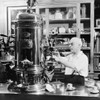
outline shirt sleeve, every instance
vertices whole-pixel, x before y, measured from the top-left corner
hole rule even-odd
[[[76,59],[77,60],[75,64],[75,68],[76,68],[79,74],[85,77],[89,76],[88,75],[88,60],[87,56],[84,55],[83,57]]]

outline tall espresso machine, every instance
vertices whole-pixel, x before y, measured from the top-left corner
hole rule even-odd
[[[17,79],[16,77],[16,82],[14,84],[13,89],[17,91],[29,91],[34,92],[32,91],[38,92],[43,91],[45,88],[43,78],[43,62],[41,62],[41,56],[43,56],[43,52],[41,47],[42,43],[43,28],[43,24],[42,17],[34,12],[32,10],[29,4],[28,10],[27,8],[26,12],[20,14],[17,19],[15,28],[16,27],[15,31],[16,35],[15,40],[16,40],[15,45],[16,45],[15,52],[15,68]]]

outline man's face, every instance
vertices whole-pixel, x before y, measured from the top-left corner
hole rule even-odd
[[[73,41],[71,41],[69,45],[70,49],[71,52],[76,53],[80,48],[79,44],[77,42]]]

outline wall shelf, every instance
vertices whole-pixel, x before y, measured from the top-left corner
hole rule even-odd
[[[44,3],[44,7],[38,9],[45,9],[43,15],[45,12],[45,23],[46,33],[48,37],[49,35],[49,39],[52,39],[57,42],[54,43],[54,48],[61,52],[65,52],[70,50],[69,47],[63,44],[64,42],[68,42],[72,37],[79,37],[86,42],[86,47],[82,47],[83,52],[85,52],[89,59],[89,72],[93,73],[93,57],[94,41],[94,36],[93,38],[94,30],[94,0],[83,0],[85,1],[78,0],[71,0],[67,2],[67,0],[65,0],[63,4],[63,2],[59,3],[55,3],[58,1],[53,1],[55,2],[54,5],[50,4],[46,5]],[[84,3],[86,6],[86,17],[84,18],[82,18],[82,12],[80,8],[84,7],[83,6]],[[63,27],[63,25],[66,31],[61,33],[60,31],[59,33],[59,27]],[[60,18],[57,16],[55,17],[56,14],[61,15]],[[84,34],[81,34],[82,28],[83,25],[83,30]],[[71,14],[68,14],[69,9],[71,12]],[[59,8],[59,12],[57,11]],[[62,39],[62,40],[60,39],[61,37]],[[74,3],[72,2],[74,1]]]

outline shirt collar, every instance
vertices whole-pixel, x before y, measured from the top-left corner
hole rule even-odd
[[[83,51],[80,51],[76,56],[76,57],[80,57],[82,55]]]

